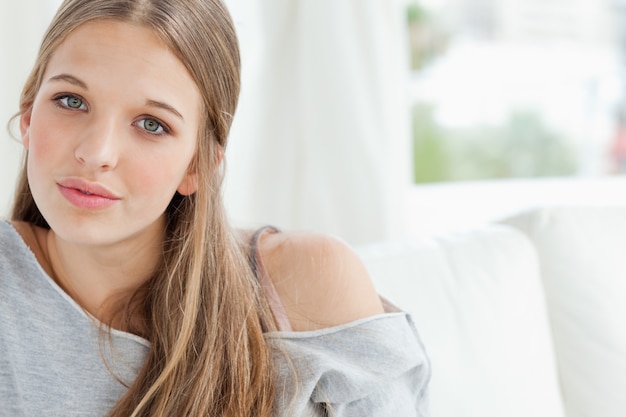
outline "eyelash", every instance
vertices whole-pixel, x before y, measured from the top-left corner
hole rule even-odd
[[[150,116],[146,116],[134,122],[133,121],[133,126],[136,126],[151,135],[158,136],[171,134],[171,129],[165,123],[154,117]],[[72,107],[62,102],[62,100],[67,99],[77,99],[81,101],[81,107],[83,106],[87,107],[83,98],[77,95],[64,93],[55,96],[53,100],[56,106],[63,109],[75,111],[78,110],[84,110],[84,109]],[[145,128],[139,125],[143,121],[152,121],[158,124],[158,127],[163,130],[160,132],[152,132]]]

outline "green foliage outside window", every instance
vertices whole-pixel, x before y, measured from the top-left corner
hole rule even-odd
[[[524,178],[574,175],[577,170],[577,155],[574,146],[562,135],[550,129],[543,121],[539,114],[531,110],[520,109],[512,112],[506,122],[499,126],[475,126],[467,128],[444,128],[436,124],[433,116],[434,110],[430,105],[418,104],[413,108],[414,156],[414,181],[419,183],[510,178]]]

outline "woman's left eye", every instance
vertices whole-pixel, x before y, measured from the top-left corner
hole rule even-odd
[[[155,119],[151,118],[140,119],[136,124],[138,126],[151,134],[163,134],[168,133],[168,129],[161,123]]]

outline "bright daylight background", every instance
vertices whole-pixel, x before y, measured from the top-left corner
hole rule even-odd
[[[228,0],[240,35],[243,65],[243,89],[227,155],[226,199],[234,224],[253,227],[270,222],[286,229],[308,229],[334,233],[355,244],[410,235],[424,235],[472,227],[536,205],[575,204],[626,204],[626,109],[624,102],[626,0]],[[40,38],[59,1],[27,0],[0,4],[0,119],[6,122],[17,109],[19,90],[33,61]],[[20,145],[4,133],[0,138],[0,215],[7,215],[21,153]]]

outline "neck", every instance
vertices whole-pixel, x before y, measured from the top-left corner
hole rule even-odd
[[[78,245],[65,241],[51,230],[47,237],[47,252],[53,278],[82,308],[102,322],[118,327],[113,320],[118,318],[119,309],[124,308],[136,290],[152,276],[162,252],[161,246],[162,236],[151,236],[151,239],[141,238],[103,247],[97,246]]]

